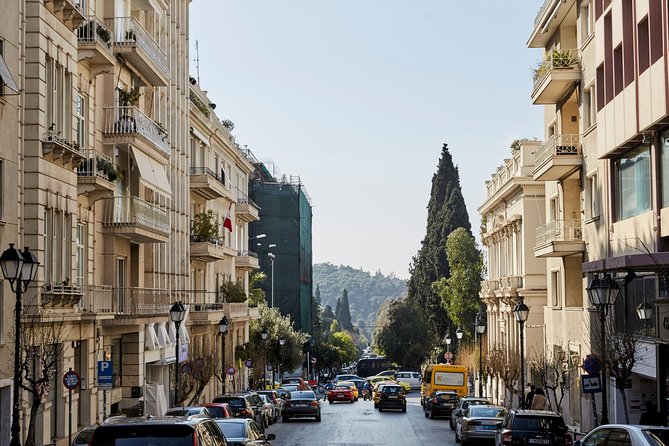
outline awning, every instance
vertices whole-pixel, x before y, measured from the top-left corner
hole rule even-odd
[[[139,170],[140,181],[146,186],[159,192],[167,197],[171,197],[171,188],[165,170],[165,166],[153,159],[136,147],[132,147],[133,157]]]
[[[0,78],[8,88],[19,94],[19,90],[13,78],[3,57],[0,55]]]

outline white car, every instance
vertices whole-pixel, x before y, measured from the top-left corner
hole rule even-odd
[[[416,372],[406,371],[400,371],[395,373],[395,379],[399,382],[406,383],[410,385],[412,390],[415,389],[420,389],[421,385],[421,378],[420,374]]]
[[[608,424],[596,428],[591,431],[584,437],[580,440],[573,441],[574,446],[594,446],[604,444],[604,440],[608,438],[607,444],[623,444],[629,446],[656,446],[664,444],[669,444],[669,427],[613,424]]]

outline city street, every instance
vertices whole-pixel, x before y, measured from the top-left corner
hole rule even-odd
[[[455,446],[453,431],[450,430],[447,418],[432,420],[424,417],[417,392],[412,392],[408,398],[407,413],[396,411],[386,411],[379,413],[373,406],[373,402],[360,400],[352,404],[322,402],[322,421],[318,423],[310,419],[296,419],[286,423],[280,421],[267,429],[265,433],[274,433],[277,438],[272,443],[276,446],[314,445],[313,446],[338,445],[379,446],[429,444]]]

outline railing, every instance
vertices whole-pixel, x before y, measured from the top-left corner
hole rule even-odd
[[[258,208],[257,204],[256,204],[244,193],[239,189],[237,187],[237,198],[236,200],[237,204],[248,204],[252,205],[257,208]]]
[[[134,317],[142,315],[167,314],[171,305],[173,304],[170,294],[167,290],[159,289],[130,287],[122,288],[114,287],[112,290],[112,312],[118,316],[123,316]]]
[[[576,134],[561,134],[557,135],[554,135],[547,139],[534,154],[535,158],[535,166],[539,166],[548,159],[553,156],[568,155],[581,155],[582,153],[580,135]]]
[[[210,117],[210,111],[207,105],[199,98],[195,92],[191,91],[189,96],[190,100],[206,117]]]
[[[166,210],[151,204],[142,200],[137,197],[126,197],[121,197],[105,198],[105,210],[103,224],[106,226],[136,226],[169,234],[170,230],[169,218]]]
[[[114,45],[124,47],[140,47],[149,57],[165,74],[169,73],[166,54],[157,43],[134,17],[117,17],[104,21],[108,28],[112,30]]]
[[[118,180],[118,172],[110,157],[93,149],[85,149],[83,153],[85,160],[78,166],[77,171],[78,176],[85,177],[97,177],[112,182]]]
[[[224,304],[221,299],[220,293],[214,291],[196,290],[184,290],[182,291],[174,291],[172,294],[174,300],[174,296],[180,296],[180,299],[183,304],[191,306],[191,311],[196,311],[223,310]]]
[[[581,220],[554,220],[536,229],[536,239],[537,245],[555,241],[582,241],[583,239]]]
[[[145,114],[138,108],[134,106],[118,106],[116,107],[104,107],[104,114],[105,115],[104,122],[103,133],[107,135],[129,135],[138,134],[146,138],[168,156],[172,153],[167,140],[167,133],[164,128],[159,125]]]
[[[190,167],[190,175],[208,175],[215,179],[225,186],[225,181],[222,176],[217,174],[208,167]]]
[[[113,308],[112,301],[112,287],[105,285],[83,285],[83,298],[80,304],[82,311],[96,313],[111,313]]]
[[[90,16],[85,18],[87,19],[86,23],[76,30],[77,37],[79,43],[93,43],[97,42],[106,48],[110,49],[112,41],[112,34],[96,16]]]
[[[576,68],[580,65],[579,51],[574,49],[555,49],[546,53],[544,59],[535,70],[533,75],[534,83],[534,90],[554,69]]]
[[[249,251],[239,250],[237,254],[239,256],[245,256],[252,257],[258,259],[259,257],[257,253],[252,251]]]
[[[550,4],[554,2],[556,0],[545,0],[542,6],[538,12],[535,18],[534,22],[534,26],[536,27],[539,21]]]

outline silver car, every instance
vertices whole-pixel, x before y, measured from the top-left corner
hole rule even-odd
[[[451,414],[450,421],[450,426],[451,430],[455,430],[457,421],[463,415],[465,410],[471,405],[485,404],[489,405],[492,404],[488,399],[479,397],[464,397],[459,400],[455,408]]]
[[[497,428],[497,424],[503,420],[507,413],[505,408],[501,406],[491,405],[470,405],[465,411],[463,415],[458,421],[455,432],[455,439],[456,443],[461,442],[463,446],[467,446],[475,441],[479,441],[483,440],[494,441]]]
[[[595,446],[604,444],[606,440],[607,444],[624,444],[630,446],[660,446],[669,444],[669,427],[631,425],[610,424],[598,427],[589,432],[583,439],[574,441],[574,446]]]

